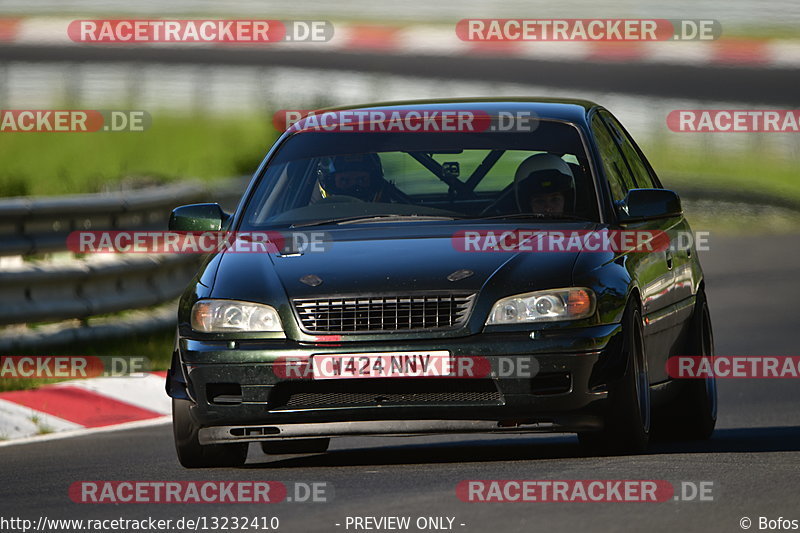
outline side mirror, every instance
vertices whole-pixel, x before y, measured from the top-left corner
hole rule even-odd
[[[618,202],[618,222],[624,223],[679,216],[683,213],[679,196],[673,190],[659,189],[630,189],[623,202]]]
[[[169,230],[174,231],[220,231],[226,223],[229,217],[221,208],[218,203],[205,203],[201,204],[194,204],[177,207],[171,213],[168,225]]]

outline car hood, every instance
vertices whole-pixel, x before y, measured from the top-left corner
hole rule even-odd
[[[464,225],[420,225],[414,228],[404,227],[400,230],[386,227],[339,228],[326,232],[331,240],[324,251],[285,256],[273,253],[225,253],[220,262],[212,292],[214,297],[274,303],[278,291],[291,298],[314,297],[324,295],[387,293],[400,294],[411,291],[464,291],[477,292],[490,285],[500,292],[510,294],[543,288],[569,285],[576,252],[540,253],[518,252],[464,252],[456,248],[452,236],[456,231],[464,229]],[[480,230],[502,231],[522,227],[505,225],[479,225]],[[569,224],[569,229],[590,229],[592,224]],[[545,229],[540,227],[525,226],[525,229]]]

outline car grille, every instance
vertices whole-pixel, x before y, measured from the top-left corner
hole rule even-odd
[[[388,295],[322,298],[293,300],[302,328],[308,333],[363,333],[422,330],[449,329],[461,326],[468,318],[475,296],[474,294],[447,294]]]
[[[496,405],[502,403],[501,394],[491,380],[438,380],[424,379],[384,380],[380,379],[359,381],[351,380],[327,383],[282,383],[275,386],[271,392],[269,402],[272,408],[319,408],[373,406],[397,406],[443,404],[473,404]]]

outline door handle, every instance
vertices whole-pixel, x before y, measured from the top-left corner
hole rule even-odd
[[[671,252],[672,251],[666,251],[665,254],[666,264],[668,269],[671,270],[673,267],[673,256]]]

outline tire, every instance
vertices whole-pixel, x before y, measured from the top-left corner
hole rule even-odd
[[[189,468],[233,467],[243,465],[246,460],[248,449],[248,443],[203,445],[199,444],[198,437],[199,426],[192,416],[189,408],[193,404],[189,400],[173,399],[172,404],[174,440],[178,458],[182,466]]]
[[[583,432],[578,434],[580,444],[590,455],[621,455],[643,453],[649,445],[651,419],[650,394],[647,361],[645,350],[642,318],[638,302],[630,302],[623,316],[623,350],[627,363],[625,375],[610,385],[603,418],[604,426],[602,430],[593,432]]]
[[[674,379],[678,394],[656,412],[654,429],[656,437],[666,440],[705,440],[711,436],[715,428],[717,416],[717,392],[716,381],[713,375],[704,379]],[[705,294],[701,289],[697,295],[684,355],[702,356],[709,357],[714,356],[714,343],[710,315]]]
[[[322,453],[326,452],[330,443],[330,438],[317,438],[313,439],[306,439],[271,441],[265,441],[261,442],[262,451],[266,454],[295,454]]]

